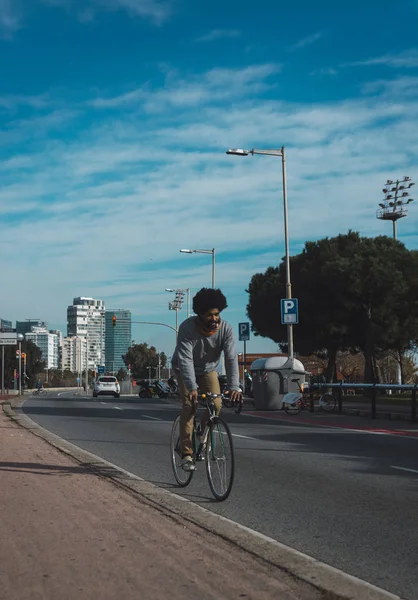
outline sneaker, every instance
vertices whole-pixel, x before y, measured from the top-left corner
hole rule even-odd
[[[182,464],[182,469],[186,471],[193,471],[196,469],[192,456],[186,455],[188,456],[183,457]]]

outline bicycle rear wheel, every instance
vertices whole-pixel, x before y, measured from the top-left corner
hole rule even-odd
[[[173,424],[170,441],[170,455],[174,476],[179,486],[186,487],[191,481],[194,471],[185,471],[182,467],[182,457],[180,445],[180,415],[176,417],[176,418]]]
[[[319,403],[320,407],[326,412],[333,412],[335,409],[336,405],[336,401],[335,397],[331,394],[325,394],[320,398]]]
[[[215,498],[220,501],[225,500],[229,495],[233,485],[235,465],[233,443],[229,427],[225,421],[217,417],[210,423],[206,445],[206,470],[210,488]]]

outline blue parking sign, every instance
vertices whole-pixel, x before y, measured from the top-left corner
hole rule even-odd
[[[292,324],[296,324],[299,322],[298,315],[298,299],[285,298],[287,299],[281,299],[281,323],[287,325]]]
[[[250,324],[249,322],[245,322],[243,323],[239,323],[239,341],[249,341],[250,339]]]

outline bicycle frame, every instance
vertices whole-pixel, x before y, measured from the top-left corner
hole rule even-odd
[[[193,425],[193,437],[192,441],[195,454],[195,460],[197,461],[200,459],[202,451],[205,447],[206,442],[211,423],[215,423],[218,418],[215,412],[214,398],[217,397],[226,398],[221,394],[202,394],[199,404],[205,407],[209,412],[209,417],[201,437],[203,441],[198,444],[197,435],[197,420],[195,414]]]

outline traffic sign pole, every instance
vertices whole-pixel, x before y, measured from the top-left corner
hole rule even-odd
[[[286,325],[288,329],[288,354],[289,358],[293,358],[293,325],[298,323],[298,300],[287,295],[286,299],[281,299],[281,320],[282,324]]]
[[[245,379],[246,357],[246,342],[250,340],[250,322],[245,322],[243,323],[239,323],[239,341],[243,341],[244,345],[243,360],[243,388],[245,391]]]
[[[3,344],[2,346],[2,357],[1,361],[2,371],[2,380],[1,387],[2,395],[6,394],[5,393],[5,384],[4,386],[5,380],[4,382],[5,376],[5,348]]]
[[[21,341],[19,341],[19,379],[18,383],[19,395],[23,394],[22,393],[22,386],[21,381],[22,377],[22,366],[21,345]]]
[[[245,393],[245,379],[246,361],[246,340],[244,340],[243,345],[244,343],[243,360],[244,363],[243,368],[243,390]]]

